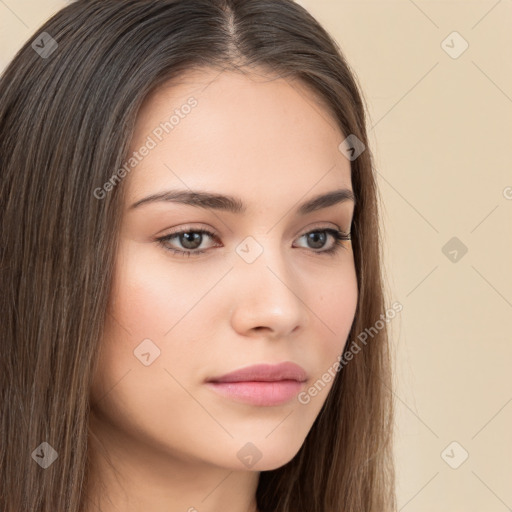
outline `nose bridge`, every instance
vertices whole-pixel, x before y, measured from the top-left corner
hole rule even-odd
[[[234,321],[241,330],[258,327],[267,327],[282,335],[292,331],[304,318],[304,303],[297,290],[300,283],[286,261],[286,256],[275,241],[272,241],[272,236],[261,236],[257,241],[250,236],[237,247],[237,252],[240,257],[235,265],[233,276],[241,293],[237,294]]]

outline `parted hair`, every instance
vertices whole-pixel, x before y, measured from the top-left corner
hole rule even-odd
[[[352,241],[358,288],[358,304],[348,341],[375,323],[385,309],[378,191],[366,129],[366,109],[361,88],[336,42],[304,8],[290,0],[77,0],[56,13],[25,43],[4,71],[0,80],[0,291],[0,401],[3,406],[0,427],[0,511],[5,512],[83,512],[89,464],[89,393],[105,322],[122,212],[124,181],[99,202],[92,191],[108,181],[126,158],[139,111],[145,99],[162,84],[191,69],[204,67],[237,70],[259,67],[277,75],[297,79],[323,100],[344,135],[354,134],[367,148],[351,165],[352,186],[356,200],[352,229]],[[325,403],[297,455],[281,468],[261,472],[256,496],[260,512],[390,512],[396,510],[392,450],[393,416],[389,336],[385,326],[337,373]],[[44,441],[58,452],[58,459],[45,470],[35,463],[32,453]],[[42,56],[32,45],[44,31],[58,44],[50,55]]]

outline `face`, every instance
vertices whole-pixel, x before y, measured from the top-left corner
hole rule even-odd
[[[317,196],[345,189],[352,192],[350,161],[337,149],[345,137],[319,99],[299,82],[225,71],[195,70],[150,95],[139,114],[130,152],[138,153],[126,167],[126,198],[108,317],[91,398],[97,425],[136,445],[143,446],[146,459],[201,463],[234,470],[272,470],[289,462],[300,449],[334,382],[323,380],[316,393],[307,392],[333,366],[344,347],[354,317],[358,293],[351,241],[335,239],[335,232],[349,232],[355,203],[342,192],[336,201],[307,208],[301,207]],[[233,203],[214,197],[199,203],[199,196],[155,197],[171,191],[189,193],[193,191],[232,197]],[[234,378],[221,376],[255,365],[266,365]]]

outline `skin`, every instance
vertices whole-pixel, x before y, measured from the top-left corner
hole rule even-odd
[[[205,69],[189,72],[152,94],[142,106],[130,151],[140,148],[154,129],[192,96],[199,102],[126,177],[126,198],[109,313],[99,356],[99,367],[92,386],[90,511],[213,512],[256,512],[255,494],[260,471],[278,468],[295,457],[327,397],[332,381],[305,405],[295,398],[282,405],[260,406],[242,403],[215,393],[204,384],[205,379],[258,363],[295,362],[304,368],[309,376],[302,389],[308,389],[336,360],[343,351],[355,313],[358,293],[351,241],[343,241],[334,255],[320,253],[336,243],[330,235],[316,246],[302,234],[333,227],[349,233],[355,204],[349,200],[303,216],[293,214],[298,205],[314,196],[341,188],[352,189],[350,162],[337,148],[345,137],[319,99],[300,82],[262,75]],[[200,190],[238,196],[248,208],[243,215],[170,202],[155,202],[128,208],[141,198],[173,188]],[[204,234],[200,247],[207,252],[189,258],[174,254],[154,240],[173,231],[201,228],[215,232],[217,240]],[[145,338],[160,348],[160,356],[146,367],[133,353]],[[250,235],[264,251],[249,264],[235,250]],[[236,453],[250,441],[262,455],[251,468],[243,464]],[[166,246],[186,250],[186,239],[175,237]],[[106,462],[107,454],[117,473]]]

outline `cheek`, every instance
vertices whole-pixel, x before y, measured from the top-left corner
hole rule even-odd
[[[122,242],[118,256],[101,352],[100,362],[102,370],[98,379],[109,378],[101,384],[108,389],[132,367],[138,373],[141,369],[150,370],[153,379],[157,370],[169,369],[180,381],[188,381],[191,373],[204,357],[202,344],[194,341],[202,338],[211,328],[217,305],[214,301],[208,299],[207,294],[226,270],[220,267],[217,271],[206,265],[171,264],[165,254],[148,243],[142,244]],[[144,366],[144,357],[150,365]],[[134,377],[133,371],[129,378]]]
[[[358,289],[357,278],[353,258],[351,257],[338,269],[323,274],[323,286],[320,292],[311,296],[314,305],[311,309],[318,319],[324,323],[327,330],[333,335],[331,339],[337,340],[341,350],[344,346],[339,344],[340,341],[345,341],[351,327],[356,311],[358,299]]]
[[[222,269],[215,273],[205,265],[190,265],[183,261],[183,265],[170,262],[171,257],[167,258],[163,248],[156,249],[150,244],[127,244],[121,251],[116,268],[111,305],[117,320],[130,332],[140,336],[163,340],[172,337],[174,327],[183,322],[189,322],[195,311],[201,308],[201,299],[218,279]]]
[[[358,289],[356,273],[353,261],[337,273],[337,280],[331,279],[324,283],[323,292],[312,296],[311,311],[319,330],[327,334],[323,336],[318,336],[314,339],[319,340],[315,356],[317,362],[316,366],[317,370],[316,379],[320,379],[318,395],[316,395],[315,402],[323,401],[333,384],[337,366],[335,365],[348,343],[348,338],[353,322],[357,307],[358,297]]]
[[[185,343],[208,329],[207,320],[202,319],[201,298],[218,279],[210,270],[204,280],[198,273],[185,270],[185,266],[171,265],[153,248],[137,244],[122,244],[117,262],[105,329],[100,349],[98,367],[91,390],[91,400],[108,420],[120,428],[157,439],[164,439],[175,444],[184,439],[193,444],[192,432],[186,433],[188,427],[175,419],[178,412],[184,417],[194,421],[201,413],[196,404],[181,387],[190,388],[192,378],[201,362],[202,348],[194,343]],[[169,431],[169,425],[174,425],[173,430]]]

